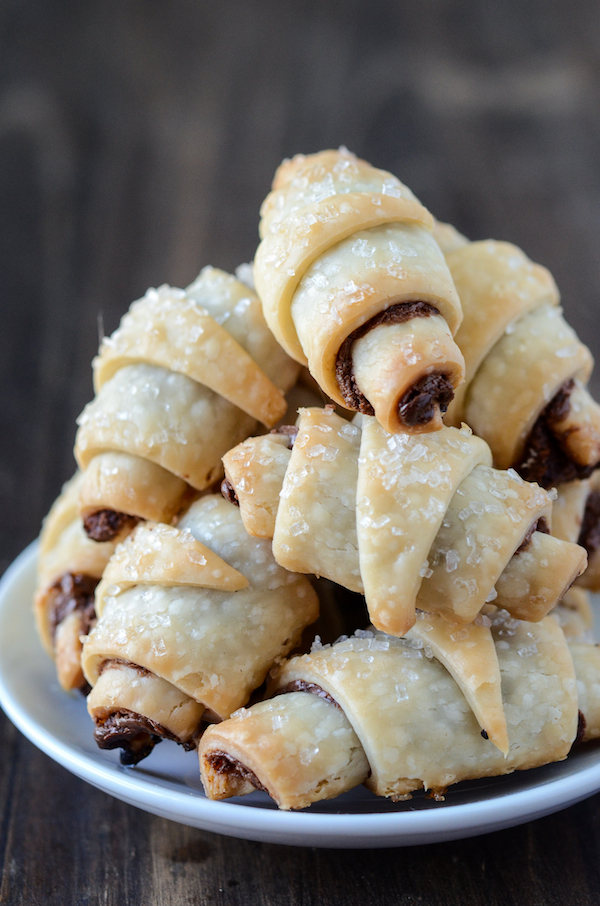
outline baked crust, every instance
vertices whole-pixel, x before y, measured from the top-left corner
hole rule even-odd
[[[501,604],[523,618],[541,620],[586,566],[586,553],[580,546],[546,536],[536,529],[541,518],[551,523],[551,496],[539,486],[522,480],[516,472],[492,469],[490,448],[466,427],[416,436],[387,434],[375,419],[365,416],[351,424],[330,409],[300,409],[297,435],[290,451],[279,439],[251,438],[228,453],[225,460],[229,482],[239,504],[241,516],[249,531],[273,532],[273,551],[278,563],[293,571],[321,575],[365,596],[371,619],[376,628],[402,637],[414,624],[416,608],[437,613],[452,622],[471,623],[487,602],[499,595]]]
[[[318,618],[317,596],[306,578],[288,573],[274,562],[268,542],[249,537],[243,527],[239,511],[217,496],[208,496],[195,502],[176,527],[140,525],[116,551],[96,592],[98,622],[84,642],[82,665],[87,680],[93,688],[91,701],[95,712],[105,721],[107,710],[134,712],[179,735],[164,716],[165,705],[159,703],[160,684],[150,684],[148,711],[128,693],[119,699],[113,689],[126,689],[129,682],[118,676],[120,669],[140,668],[177,691],[177,695],[200,704],[210,720],[223,719],[247,701],[252,691],[263,682],[271,666],[295,646],[305,626]],[[105,676],[105,663],[112,662],[110,672]]]
[[[458,427],[464,420],[490,444],[497,468],[522,468],[525,477],[537,480],[547,488],[565,479],[569,462],[574,477],[581,477],[600,462],[600,409],[585,389],[593,364],[590,352],[564,320],[559,304],[559,292],[550,271],[532,261],[517,247],[509,243],[490,240],[478,242],[456,241],[446,225],[439,225],[436,234],[445,247],[447,261],[461,301],[464,317],[455,338],[465,358],[465,381],[456,391],[445,421]],[[565,462],[551,466],[551,475],[542,462],[537,462],[536,447],[529,447],[533,431],[540,420]],[[553,402],[562,392],[566,398],[560,414],[552,410]]]
[[[259,299],[249,287],[224,272],[208,266],[185,291],[166,286],[153,289],[131,307],[112,336],[104,339],[93,364],[96,396],[80,415],[75,447],[77,463],[86,474],[81,487],[81,513],[86,522],[99,511],[110,510],[140,519],[168,522],[190,502],[192,491],[203,492],[222,476],[220,458],[233,445],[256,430],[258,420],[271,427],[286,411],[285,393],[294,383],[300,368],[281,349],[267,327]]]
[[[299,808],[352,787],[360,779],[377,794],[398,800],[423,787],[441,798],[449,785],[462,780],[487,777],[535,767],[566,757],[576,736],[578,724],[578,702],[575,670],[563,633],[552,618],[535,624],[518,622],[498,610],[477,630],[486,651],[475,654],[476,674],[486,684],[501,686],[501,704],[504,710],[506,737],[501,747],[491,739],[486,726],[498,720],[498,701],[477,693],[468,639],[452,642],[449,636],[437,638],[435,649],[416,635],[404,640],[367,632],[290,660],[282,666],[269,690],[279,696],[233,715],[231,719],[206,731],[199,747],[202,779],[210,799],[249,792],[253,787],[235,766],[247,767],[282,808]],[[296,684],[321,689],[309,709],[308,692],[285,692]],[[230,759],[230,770],[218,771],[219,763],[210,756],[216,751]],[[356,757],[356,738],[366,758],[366,765]],[[491,670],[483,661],[491,653],[496,666]],[[466,660],[456,656],[458,650],[468,654]],[[475,695],[477,715],[471,710]]]
[[[369,328],[352,346],[352,362],[356,387],[388,431],[429,431],[441,428],[440,403],[420,419],[403,420],[400,402],[414,385],[433,373],[442,375],[450,392],[463,380],[463,358],[452,338],[462,317],[458,299],[443,256],[431,233],[433,219],[405,185],[390,174],[376,169],[342,149],[286,160],[276,173],[273,189],[261,208],[261,241],[255,257],[254,275],[268,324],[285,350],[297,361],[307,366],[325,393],[342,407],[357,408],[352,396],[343,392],[337,377],[338,357],[345,341],[358,330]],[[394,324],[379,325],[378,315],[393,308],[410,307],[415,303],[424,303],[432,309],[432,318],[412,317]]]
[[[44,521],[40,537],[36,591],[34,597],[34,611],[37,630],[44,648],[56,664],[59,681],[66,690],[81,688],[85,684],[80,664],[81,645],[80,636],[87,630],[88,618],[83,612],[89,597],[89,592],[100,579],[116,545],[112,542],[95,543],[85,533],[78,510],[78,500],[83,478],[82,473],[77,473],[65,485]]]

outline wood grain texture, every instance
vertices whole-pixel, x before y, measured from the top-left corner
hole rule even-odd
[[[552,269],[561,288],[568,319],[600,357],[600,7],[589,0],[424,1],[417,3],[316,0],[127,1],[90,4],[67,0],[11,0],[0,7],[0,261],[2,273],[0,351],[0,572],[37,533],[40,521],[74,466],[72,452],[76,417],[92,394],[90,365],[100,329],[111,332],[131,301],[162,281],[185,286],[207,262],[229,269],[252,257],[257,241],[258,209],[281,157],[342,144],[401,177],[437,216],[453,222],[472,238],[509,238]],[[186,828],[135,810],[80,782],[36,750],[2,716],[0,740],[0,904],[179,904],[378,906],[382,904],[580,906],[599,902],[600,796],[524,827],[465,841],[427,847],[362,852],[303,849],[238,841]],[[591,386],[600,393],[599,372]]]

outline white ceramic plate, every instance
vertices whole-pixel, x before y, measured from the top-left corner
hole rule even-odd
[[[0,703],[11,720],[34,744],[74,774],[115,797],[147,811],[198,828],[247,839],[306,846],[363,848],[410,845],[456,839],[517,825],[573,804],[600,790],[600,745],[586,745],[561,763],[496,779],[459,784],[448,793],[444,803],[436,803],[419,793],[409,802],[394,804],[371,794],[361,787],[330,802],[319,803],[300,813],[279,812],[267,794],[259,793],[226,802],[210,802],[202,792],[196,755],[165,741],[136,768],[122,768],[117,753],[100,751],[92,739],[92,728],[82,696],[63,693],[56,679],[54,666],[43,651],[34,630],[31,604],[35,581],[36,544],[32,544],[15,561],[0,581]]]

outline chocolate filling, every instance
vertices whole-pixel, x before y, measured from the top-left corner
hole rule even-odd
[[[120,760],[123,765],[134,765],[150,754],[156,744],[161,743],[163,736],[173,737],[164,729],[151,720],[129,710],[119,710],[109,715],[104,721],[96,721],[96,727],[94,731],[94,737],[97,744],[101,749],[110,749],[121,748]]]
[[[337,355],[335,368],[336,378],[343,398],[349,408],[371,416],[375,414],[372,406],[358,386],[355,380],[352,358],[352,350],[355,341],[361,338],[374,328],[383,324],[403,323],[413,318],[439,315],[439,311],[433,306],[425,302],[416,301],[396,304],[381,312],[353,332],[344,340]],[[398,404],[399,415],[402,422],[409,427],[426,424],[434,418],[438,407],[444,413],[454,395],[452,384],[446,375],[435,371],[423,377],[403,395]]]
[[[70,614],[75,611],[79,612],[81,623],[81,634],[87,634],[96,618],[94,593],[99,580],[89,575],[66,573],[53,584],[51,591],[53,595],[49,618],[52,637],[54,639],[58,625]]]
[[[572,460],[562,445],[569,432],[561,431],[560,425],[570,412],[570,396],[575,385],[573,379],[565,383],[539,416],[527,438],[521,459],[513,466],[525,480],[538,482],[543,488],[549,488],[558,484],[589,477],[597,466],[582,466]]]
[[[220,488],[221,493],[224,498],[225,499],[239,508],[239,500],[233,486],[230,482],[226,477],[221,483]]]
[[[537,531],[544,534],[550,534],[550,533],[547,521],[545,517],[540,517],[537,521],[533,522],[529,528],[521,544],[514,553],[517,554],[524,552],[530,547],[533,535]]]
[[[255,774],[243,765],[243,764],[226,753],[221,751],[211,752],[204,757],[206,761],[217,774],[229,775],[233,774],[248,782],[257,789],[266,792],[268,792],[258,779]]]
[[[83,521],[84,528],[88,536],[93,540],[99,542],[104,542],[113,540],[125,527],[133,528],[139,520],[137,517],[110,509],[101,509],[85,517]]]
[[[255,774],[241,763],[224,752],[216,751],[205,756],[207,762],[216,773],[227,774],[233,774],[251,783],[256,789],[268,792],[258,779]],[[275,696],[291,692],[300,691],[316,695],[328,701],[336,707],[340,708],[339,704],[334,700],[330,694],[317,684],[298,679],[275,691]]]
[[[137,672],[141,676],[153,676],[152,672],[146,668],[130,661],[119,658],[107,658],[102,663],[98,671],[99,676],[103,674],[108,669],[115,667],[124,666]]]
[[[433,420],[438,410],[444,414],[454,396],[454,391],[451,383],[447,376],[439,372],[433,372],[424,376],[407,391],[399,401],[398,409],[401,422],[408,427],[426,424]]]
[[[275,694],[276,696],[287,693],[300,691],[316,695],[326,700],[338,708],[340,707],[336,700],[325,690],[317,684],[300,679],[298,679],[291,682],[287,685],[277,690]]]
[[[294,425],[282,425],[271,430],[269,434],[287,436],[288,440],[288,448],[291,450],[298,434],[298,427]]]
[[[196,747],[195,737],[186,742],[182,742],[168,730],[156,722],[144,716],[123,708],[112,713],[104,720],[96,719],[96,727],[94,731],[94,738],[99,747],[103,749],[110,749],[121,748],[120,760],[123,765],[135,765],[151,753],[155,745],[161,742],[163,738],[170,739],[179,743],[188,751]]]
[[[571,379],[565,382],[545,409],[545,417],[548,423],[556,427],[558,423],[564,420],[570,412],[571,408],[570,396],[575,386],[574,380]]]
[[[580,534],[578,539],[578,543],[585,548],[590,555],[600,548],[600,491],[595,490],[590,492],[587,499]]]
[[[96,725],[94,737],[99,747],[105,749],[121,748],[120,760],[123,765],[134,765],[149,755],[155,746],[165,738],[175,741],[187,751],[195,749],[200,732],[200,726],[189,740],[183,742],[177,736],[161,725],[147,717],[127,709],[119,709],[112,713],[105,719],[95,718]],[[142,676],[151,676],[152,672],[140,665],[118,658],[107,658],[100,666],[99,675],[108,669],[122,665],[134,670]]]

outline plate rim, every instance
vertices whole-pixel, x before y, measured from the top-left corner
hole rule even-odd
[[[112,762],[101,763],[40,726],[15,698],[8,684],[0,645],[0,704],[12,723],[37,747],[76,776],[101,790],[134,806],[181,823],[222,834],[260,841],[309,846],[353,848],[400,846],[464,838],[524,823],[577,803],[600,790],[600,747],[595,762],[561,777],[546,779],[535,785],[499,796],[485,796],[477,801],[386,813],[350,812],[330,813],[290,812],[254,804],[209,800],[196,790],[170,790],[143,776]],[[33,577],[39,542],[34,541],[11,563],[0,580],[0,625],[10,618],[11,608],[17,607],[18,584]]]

